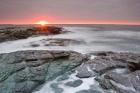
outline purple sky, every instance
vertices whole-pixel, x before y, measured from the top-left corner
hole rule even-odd
[[[0,0],[0,23],[33,23],[40,20],[45,20],[49,22],[50,23],[125,23],[140,24],[140,0]]]

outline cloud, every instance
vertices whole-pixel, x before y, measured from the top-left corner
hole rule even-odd
[[[97,20],[101,21],[114,20],[136,21],[140,22],[140,0],[0,0],[0,16],[1,20],[16,20],[29,19],[38,16],[44,16],[53,17],[55,20],[60,21],[66,21],[73,20],[77,21],[81,20],[86,21],[92,21]]]

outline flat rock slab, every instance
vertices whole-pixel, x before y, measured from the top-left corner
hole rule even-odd
[[[0,93],[30,93],[35,89],[41,85],[45,82],[52,80],[68,71],[69,71],[75,68],[83,63],[87,58],[79,53],[70,51],[64,52],[66,51],[52,51],[36,50],[34,51],[21,51],[10,53],[0,54]]]

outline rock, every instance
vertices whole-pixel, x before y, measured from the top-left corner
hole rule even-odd
[[[64,84],[67,85],[65,86],[76,87],[80,86],[83,82],[82,80],[74,80],[76,81],[71,81]]]
[[[82,90],[77,92],[75,93],[102,93],[102,92],[95,90]]]
[[[128,65],[129,69],[132,71],[140,70],[140,63],[130,62]]]
[[[119,53],[107,52],[106,53],[100,53],[95,55],[99,55],[101,56],[99,56],[92,60],[89,60],[86,65],[88,64],[91,69],[98,73],[102,74],[110,70],[116,69],[117,68],[121,68],[119,69],[124,68],[129,68],[129,71],[131,67],[130,64],[134,64],[134,63],[138,65],[140,62],[139,63],[140,57],[138,54],[126,53]],[[133,66],[131,66],[135,68],[137,67]],[[99,54],[103,54],[101,55]]]
[[[63,89],[61,87],[60,89],[57,83],[54,83],[49,86],[53,89],[53,91],[56,93],[62,93],[63,91]]]
[[[94,77],[97,83],[95,85],[93,81],[94,86],[86,90],[77,91],[77,93],[140,93],[140,68],[139,70],[140,62],[140,54],[126,53],[119,53],[109,52],[97,53],[95,58],[90,60],[85,56],[76,52],[70,51],[47,51],[42,50],[38,51],[21,51],[10,53],[0,54],[0,89],[1,93],[30,93],[34,90],[41,86],[43,83],[54,79],[59,76],[63,75],[57,79],[58,82],[61,81],[68,79],[69,77],[67,72],[70,72],[74,69],[77,73],[78,72],[76,76],[80,78],[85,78]],[[76,88],[76,87],[80,86],[83,82],[82,80],[78,79],[79,80],[71,81],[64,83],[67,86]],[[50,88],[53,88],[55,93],[63,93],[63,89],[58,86],[58,83],[53,83]]]
[[[32,45],[31,43],[31,47],[39,47],[41,45],[37,44],[33,43]]]
[[[0,89],[1,93],[30,93],[37,88],[46,82],[54,79],[60,75],[61,75],[75,68],[85,61],[87,58],[83,55],[76,52],[68,51],[67,52],[63,51],[54,51],[36,50],[28,51],[21,51],[10,53],[0,54]],[[61,90],[60,88],[59,93],[61,93],[62,89]]]
[[[69,74],[67,74],[65,73],[64,75],[57,79],[57,81],[61,81],[69,79]]]
[[[89,61],[90,65],[92,62],[95,64],[90,66],[95,68],[92,70],[100,74],[101,76],[96,77],[97,82],[98,81],[102,88],[107,89],[112,89],[118,93],[139,93],[140,91],[140,73],[139,67],[140,61],[140,56],[139,54],[127,53],[119,53],[107,52],[102,55],[98,55],[100,56],[94,59],[94,60],[90,62]],[[123,72],[121,73],[117,71],[113,71],[116,69],[121,69],[121,68],[125,69],[125,72],[121,71]]]
[[[41,30],[41,31],[39,31],[39,34],[60,34],[61,32],[62,30],[63,32],[63,28],[61,27],[51,26],[47,26],[42,29]],[[38,27],[38,31],[39,29],[40,30],[40,27]],[[37,29],[37,28],[36,27],[36,29]]]
[[[95,76],[95,80],[98,82],[102,89],[105,93],[110,91],[111,92],[110,90],[112,90],[117,93],[139,93],[140,91],[140,58],[140,54],[127,53],[123,53],[105,52],[98,52],[94,53],[90,53],[91,55],[96,54],[94,55],[98,56],[93,59],[88,60],[88,61],[83,63],[79,68],[78,66],[77,72],[78,70],[77,77],[81,78],[86,77],[86,78],[90,77]],[[84,90],[86,91],[82,91],[81,93],[87,93],[90,91]],[[94,74],[96,75],[93,75]]]
[[[111,74],[106,74],[105,77],[104,77],[98,82],[102,85],[100,86],[105,86],[102,88],[109,86],[111,86],[107,88],[110,89],[114,89],[116,92],[121,93],[139,93],[140,89],[139,91],[140,87],[138,87],[140,82],[139,81],[136,77],[139,77],[136,75],[131,74],[133,73],[126,75],[128,76],[122,75],[121,75],[113,73],[112,74],[110,73]],[[137,81],[137,84],[134,84],[135,81]],[[134,87],[137,86],[137,88]],[[104,82],[101,81],[106,81]],[[134,76],[131,76],[132,75]]]
[[[109,51],[105,52],[107,51],[93,51],[95,52],[91,53],[90,54],[98,56],[105,56],[109,55],[114,54],[113,52]]]
[[[92,76],[93,76],[92,72],[88,70],[88,66],[87,65],[83,65],[81,66],[76,69],[78,73],[77,74],[76,76],[80,78],[88,78]]]
[[[43,29],[40,27],[25,28],[23,30],[21,26],[21,28],[14,27],[14,30],[13,28],[9,29],[6,28],[1,31],[0,32],[0,42],[11,41],[12,40],[25,39],[32,36],[43,35],[52,35],[59,34],[63,33],[63,28],[59,27],[51,26],[46,26],[48,27],[44,27]]]

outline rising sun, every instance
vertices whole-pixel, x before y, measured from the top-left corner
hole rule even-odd
[[[38,24],[42,26],[44,26],[48,24],[50,24],[46,21],[39,21],[35,23]]]

